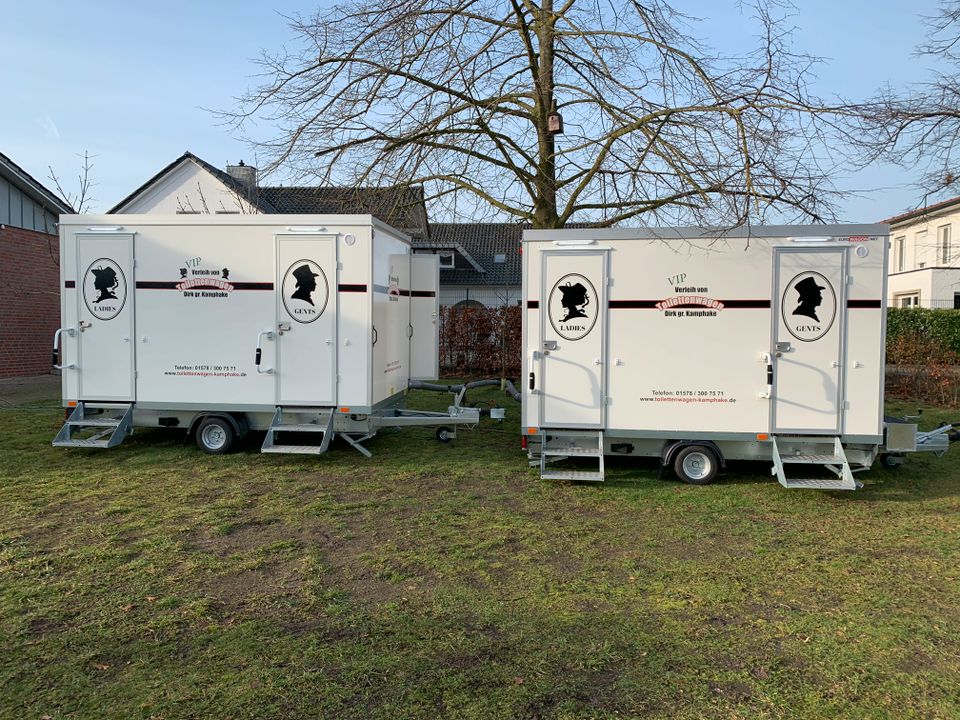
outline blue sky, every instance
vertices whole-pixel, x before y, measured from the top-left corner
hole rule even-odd
[[[218,0],[169,0],[157,4],[110,0],[4,2],[0,32],[0,150],[46,185],[50,164],[72,190],[81,161],[76,155],[88,149],[95,157],[95,209],[103,212],[187,149],[220,167],[241,159],[255,164],[251,150],[203,108],[229,108],[252,82],[256,67],[251,61],[261,49],[276,50],[292,40],[283,15],[311,11],[327,2],[284,0],[260,3],[241,3]],[[937,3],[852,0],[796,0],[797,12],[792,18],[795,49],[825,58],[815,89],[823,96],[865,97],[884,82],[897,87],[926,78],[929,60],[912,57],[912,50],[923,34],[919,14],[932,14]],[[909,184],[916,179],[895,168],[877,167],[855,175],[837,176],[837,186],[860,193],[840,208],[843,221],[875,221],[917,205],[920,194]],[[746,24],[733,1],[675,0],[676,8],[705,19],[696,34],[720,50],[744,46]]]

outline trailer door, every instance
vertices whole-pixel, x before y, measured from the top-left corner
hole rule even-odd
[[[410,331],[411,335],[410,352],[410,380],[431,380],[439,377],[439,327],[438,323],[439,305],[439,255],[432,254],[414,254],[410,256],[411,268]]]
[[[330,406],[336,404],[337,375],[336,358],[337,277],[336,236],[294,233],[277,236],[277,342],[276,347],[277,405]]]
[[[777,433],[838,435],[842,425],[844,331],[846,318],[846,248],[812,248],[778,248],[774,254],[773,323],[773,430]]]
[[[540,377],[531,379],[540,396],[542,425],[548,427],[583,428],[604,428],[606,393],[605,387],[607,250],[572,250],[542,251],[539,369]]]
[[[135,343],[134,310],[133,233],[111,232],[78,234],[77,243],[79,279],[77,285],[77,315],[80,329],[78,363],[80,400],[134,401],[134,363]]]

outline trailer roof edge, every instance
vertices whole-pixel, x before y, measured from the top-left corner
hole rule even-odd
[[[885,236],[891,233],[887,224],[835,224],[831,225],[786,225],[719,227],[656,227],[559,229],[566,238],[590,238],[600,240],[656,239],[755,238],[759,239],[772,238],[840,236]],[[541,241],[555,239],[558,230],[523,230],[523,241]]]

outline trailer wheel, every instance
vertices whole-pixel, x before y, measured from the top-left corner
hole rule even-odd
[[[229,421],[220,417],[207,417],[201,421],[195,433],[196,443],[199,449],[209,454],[218,455],[228,453],[234,444],[236,435]]]
[[[674,460],[673,467],[676,476],[685,483],[696,485],[706,485],[714,479],[719,469],[719,461],[714,451],[708,447],[699,445],[691,445],[680,449]]]
[[[890,453],[885,453],[880,455],[879,460],[882,467],[888,470],[898,469],[903,462],[902,456]]]
[[[444,443],[449,443],[453,438],[453,432],[449,428],[445,427],[439,427],[436,431],[436,438],[439,442]]]

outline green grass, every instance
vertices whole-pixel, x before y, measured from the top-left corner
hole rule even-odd
[[[253,437],[241,452],[224,457],[204,456],[173,431],[141,431],[113,451],[62,450],[49,446],[63,413],[50,402],[0,412],[0,718],[52,718],[702,718],[954,718],[960,716],[960,481],[956,452],[940,459],[918,456],[898,471],[874,470],[859,477],[867,487],[853,494],[785,490],[769,480],[765,464],[741,464],[708,487],[693,487],[657,477],[653,461],[612,460],[603,486],[543,483],[519,450],[516,406],[492,390],[471,397],[509,402],[505,426],[488,421],[443,446],[426,429],[382,434],[369,444],[375,459],[366,460],[340,442],[321,458],[260,455]],[[419,407],[446,405],[446,396],[416,395]],[[923,421],[929,427],[951,414],[928,412]]]

